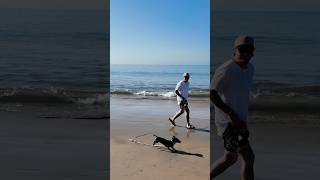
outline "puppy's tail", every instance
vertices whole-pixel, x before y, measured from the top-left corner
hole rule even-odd
[[[158,137],[157,135],[153,134],[153,136]]]

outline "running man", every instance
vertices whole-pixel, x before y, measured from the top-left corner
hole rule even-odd
[[[179,81],[177,85],[176,84],[175,92],[177,96],[177,100],[180,110],[171,118],[169,118],[169,120],[172,124],[172,125],[176,126],[175,121],[175,120],[186,111],[185,116],[187,123],[186,128],[191,129],[195,128],[194,126],[190,124],[189,119],[190,119],[189,117],[190,111],[188,105],[188,100],[189,84],[189,80],[190,76],[187,72],[183,74],[183,80]]]
[[[254,55],[254,38],[247,36],[238,36],[234,43],[234,55],[232,59],[226,62],[219,67],[217,69],[212,80],[210,96],[211,101],[214,103],[215,117],[215,122],[218,131],[218,135],[223,138],[225,151],[224,156],[214,162],[210,174],[210,179],[213,179],[235,163],[238,159],[239,156],[241,160],[241,180],[254,180],[254,154],[248,139],[249,135],[249,132],[247,128],[247,120],[249,97],[250,88],[252,83],[254,69],[253,65],[249,62]]]

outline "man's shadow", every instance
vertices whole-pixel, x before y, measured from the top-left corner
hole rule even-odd
[[[194,129],[189,129],[187,130],[197,131],[210,133],[210,129],[202,128],[192,128]],[[173,131],[175,127],[179,127],[188,129],[184,126],[178,125],[172,127],[168,130],[171,131]]]
[[[169,129],[170,133],[171,131],[173,135],[176,136],[179,134],[175,131],[175,128],[176,126],[172,127]],[[186,136],[188,138],[189,138],[192,132],[192,129],[188,129]]]
[[[188,130],[187,133],[187,137],[189,137],[192,132],[197,131],[205,132],[210,133],[210,130],[205,128],[196,128],[192,129],[186,129]],[[181,127],[186,128],[183,126],[177,125],[172,127],[168,130],[173,133],[174,136],[178,136],[176,135],[178,134],[175,130],[176,127]]]

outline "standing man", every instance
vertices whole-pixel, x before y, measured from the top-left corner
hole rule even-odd
[[[210,175],[210,179],[213,179],[223,172],[237,161],[239,156],[241,161],[241,180],[254,180],[254,154],[252,149],[248,140],[249,134],[247,127],[247,118],[248,110],[249,94],[254,72],[254,66],[249,62],[254,55],[254,38],[247,36],[238,36],[234,43],[234,55],[232,59],[226,62],[219,67],[217,69],[212,80],[210,96],[211,101],[214,103],[215,115],[215,122],[218,131],[218,135],[223,138],[225,151],[224,156],[213,163]]]
[[[188,74],[187,72],[183,74],[183,80],[182,80],[176,85],[175,92],[177,96],[177,100],[180,110],[175,114],[173,118],[169,118],[169,120],[172,124],[172,125],[176,126],[175,121],[180,115],[184,113],[185,110],[186,114],[185,115],[187,123],[186,128],[191,129],[195,128],[194,126],[190,124],[189,119],[190,109],[189,111],[188,104],[189,81],[189,77],[190,79],[189,72]]]

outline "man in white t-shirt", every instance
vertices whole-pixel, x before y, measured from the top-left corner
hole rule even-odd
[[[214,163],[211,170],[210,177],[212,179],[219,175],[236,162],[239,156],[241,157],[241,180],[254,180],[254,174],[253,168],[254,162],[254,155],[248,139],[249,135],[249,132],[247,128],[247,119],[250,87],[251,87],[254,69],[253,65],[249,62],[254,55],[254,39],[248,36],[238,36],[234,43],[234,57],[217,68],[211,83],[210,99],[214,103],[215,117],[215,122],[219,136],[222,136],[224,142],[225,152],[223,157],[216,161]]]
[[[186,128],[191,129],[195,128],[194,127],[194,126],[190,124],[189,119],[190,109],[189,111],[188,102],[189,84],[189,80],[190,76],[187,72],[183,74],[183,80],[179,81],[176,86],[175,91],[175,92],[177,96],[177,100],[180,110],[171,118],[169,118],[169,120],[172,124],[172,125],[176,126],[175,122],[176,118],[177,118],[185,112],[185,115],[187,123]]]

